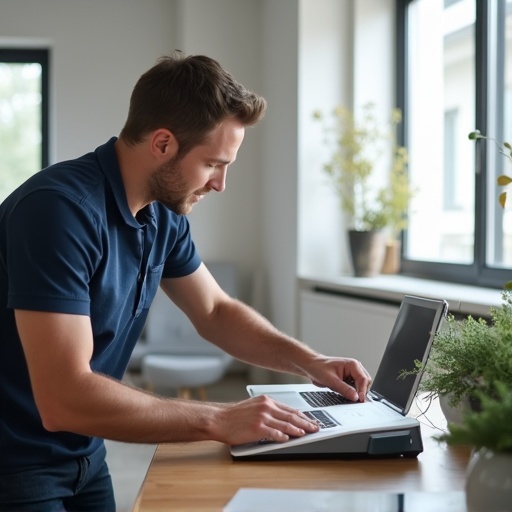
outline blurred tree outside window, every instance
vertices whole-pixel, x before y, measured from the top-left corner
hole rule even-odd
[[[9,49],[0,49],[0,202],[22,182],[48,164],[48,54],[47,50]]]

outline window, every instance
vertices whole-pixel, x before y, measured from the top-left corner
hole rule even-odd
[[[14,49],[0,49],[0,201],[31,175],[48,165],[48,50]]]
[[[476,143],[468,139],[468,134],[476,129],[500,142],[512,140],[512,0],[494,0],[487,2],[476,0],[397,0],[398,12],[398,106],[402,108],[404,116],[401,135],[410,155],[409,174],[418,191],[411,204],[408,229],[404,235],[402,269],[405,274],[501,288],[512,276],[512,208],[501,209],[497,200],[500,191],[496,184],[498,174],[512,174],[512,167],[493,142],[480,141]]]
[[[451,210],[460,210],[462,207],[461,201],[458,197],[460,190],[457,186],[457,148],[458,140],[457,136],[458,131],[457,129],[458,109],[452,109],[445,112],[444,117],[444,135],[443,139],[444,147],[444,169],[443,192],[444,203],[442,208],[446,211]]]

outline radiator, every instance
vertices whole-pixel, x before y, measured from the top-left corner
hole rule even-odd
[[[341,295],[309,290],[302,290],[299,295],[299,321],[300,339],[306,343],[312,348],[326,355],[352,357],[360,360],[371,375],[375,375],[399,309],[399,304],[382,303]]]

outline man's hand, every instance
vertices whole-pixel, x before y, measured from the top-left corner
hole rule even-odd
[[[361,363],[357,360],[349,358],[340,358],[320,356],[313,361],[313,362],[305,371],[313,383],[318,386],[329,388],[341,394],[351,400],[364,402],[371,383],[371,377]]]
[[[235,404],[230,404],[220,410],[216,418],[216,424],[212,426],[214,439],[230,445],[236,445],[254,442],[263,439],[278,442],[285,442],[291,437],[301,437],[308,433],[318,432],[319,426],[299,411],[278,402],[266,396],[257,396]]]

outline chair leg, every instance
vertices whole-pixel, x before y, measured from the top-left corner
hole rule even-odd
[[[189,388],[180,388],[178,392],[178,397],[183,399],[187,399],[187,400],[191,398],[191,393]]]
[[[187,400],[192,398],[192,390],[189,388],[180,388],[178,391],[178,397],[183,399],[187,399]],[[203,401],[207,401],[207,396],[206,389],[202,386],[196,389],[199,400]]]

